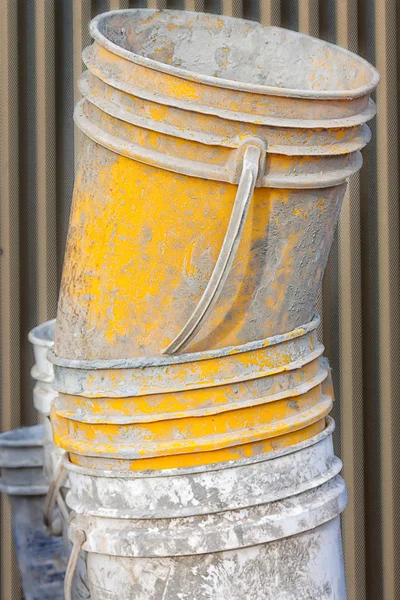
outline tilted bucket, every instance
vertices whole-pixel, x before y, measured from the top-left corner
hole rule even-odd
[[[28,600],[64,600],[63,583],[68,557],[65,551],[64,541],[60,538],[50,535],[43,521],[43,515],[45,496],[49,486],[44,470],[44,451],[42,446],[45,433],[43,425],[9,431],[0,435],[0,467],[1,471],[0,490],[8,495],[12,511],[12,527],[19,568],[21,573],[24,598]]]
[[[327,429],[313,438],[290,448],[265,455],[218,465],[154,472],[122,473],[81,468],[65,459],[64,464],[69,473],[72,490],[66,499],[76,516],[71,523],[70,534],[74,547],[66,577],[65,599],[69,600],[69,582],[73,574],[75,557],[82,546],[86,551],[89,583],[92,599],[133,598],[145,600],[208,600],[226,597],[232,600],[251,598],[258,600],[304,600],[311,598],[346,599],[342,560],[339,516],[347,501],[344,483],[339,476],[342,462],[334,456],[331,437],[334,423],[330,419]]]
[[[77,361],[66,361],[50,356],[55,366],[55,386],[60,393],[53,405],[51,417],[56,445],[69,452],[73,462],[82,466],[134,470],[175,468],[222,462],[255,455],[293,444],[313,436],[325,428],[325,418],[332,406],[333,394],[329,366],[322,357],[323,347],[317,340],[318,317],[310,323],[287,334],[239,347],[200,353],[126,361],[106,361],[90,364]]]
[[[70,360],[119,359],[203,351],[241,345],[292,330],[311,320],[348,177],[362,166],[360,150],[371,137],[365,122],[375,114],[370,95],[378,83],[377,71],[364,60],[343,49],[304,35],[247,21],[197,13],[140,9],[107,13],[92,20],[91,33],[96,42],[83,53],[88,70],[79,81],[84,99],[76,106],[75,121],[84,134],[77,174],[57,322],[55,355]]]

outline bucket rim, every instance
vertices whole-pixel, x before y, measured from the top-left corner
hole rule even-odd
[[[312,437],[292,445],[276,450],[272,450],[263,454],[251,457],[190,467],[185,467],[155,470],[148,469],[140,471],[101,469],[83,467],[71,462],[67,451],[62,458],[64,467],[68,470],[79,475],[110,478],[145,479],[164,477],[190,476],[196,474],[219,471],[246,466],[252,464],[259,463],[275,459],[298,451],[316,444],[333,434],[336,426],[333,418],[328,415],[325,418],[326,422],[326,426],[324,430]]]
[[[0,450],[3,448],[23,448],[42,447],[45,439],[45,431],[43,423],[34,426],[22,427],[6,431],[0,434]],[[23,437],[23,434],[29,435],[29,437]]]
[[[202,84],[206,84],[222,88],[259,94],[297,98],[316,99],[345,99],[352,100],[369,94],[375,90],[380,80],[380,75],[374,66],[366,60],[354,53],[342,47],[302,33],[279,27],[271,26],[261,26],[267,29],[293,33],[303,38],[315,40],[331,48],[337,49],[369,70],[371,74],[371,80],[366,84],[352,90],[305,90],[293,88],[285,88],[254,84],[197,73],[154,60],[125,49],[108,39],[99,29],[100,24],[111,16],[117,14],[143,14],[168,13],[172,15],[178,13],[198,18],[204,15],[212,19],[222,19],[226,21],[241,21],[249,24],[245,19],[208,13],[177,10],[164,10],[144,8],[133,8],[120,10],[108,11],[100,14],[90,21],[89,30],[91,37],[103,47],[115,54],[129,61],[172,76]]]
[[[69,359],[58,356],[50,348],[47,354],[48,361],[57,367],[84,370],[97,370],[120,369],[155,367],[194,362],[238,354],[280,344],[280,343],[301,337],[317,329],[320,324],[320,317],[316,312],[309,323],[300,326],[289,332],[275,335],[264,339],[245,343],[246,344],[235,346],[228,346],[218,349],[199,352],[185,353],[179,354],[116,359],[101,359],[91,360]]]
[[[54,330],[55,322],[56,324],[56,319],[52,319],[39,324],[29,331],[28,335],[28,339],[31,344],[38,346],[51,348],[54,344],[54,339],[52,340],[47,339],[39,335],[39,332],[48,327],[49,328]]]
[[[48,493],[49,485],[19,485],[15,484],[7,483],[0,478],[0,493],[4,493],[10,496],[28,496],[44,496]]]
[[[315,488],[301,492],[292,497],[217,513],[178,518],[152,519],[153,527],[149,528],[149,519],[121,519],[75,513],[70,521],[69,538],[74,540],[74,531],[81,530],[85,532],[86,539],[81,547],[87,552],[112,556],[147,557],[185,556],[210,554],[263,544],[277,540],[281,540],[306,531],[314,530],[321,525],[337,518],[344,510],[348,501],[346,485],[340,474]],[[195,545],[190,541],[193,533],[196,534]],[[171,522],[174,523],[171,536]],[[238,532],[235,525],[239,525]]]

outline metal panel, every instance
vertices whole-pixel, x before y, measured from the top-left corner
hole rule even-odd
[[[73,164],[79,145],[72,126],[72,106],[79,96],[75,83],[82,69],[81,51],[90,41],[87,27],[89,19],[102,10],[144,6],[217,12],[259,20],[265,24],[282,25],[341,44],[361,54],[376,64],[383,78],[377,94],[378,115],[373,128],[374,138],[364,153],[365,163],[359,177],[353,178],[347,194],[336,239],[327,269],[321,299],[324,342],[332,365],[337,398],[334,415],[337,420],[336,448],[344,460],[351,501],[343,519],[345,555],[349,600],[395,600],[400,597],[398,552],[400,532],[399,509],[400,454],[397,443],[400,405],[399,356],[400,325],[398,155],[398,50],[396,40],[398,12],[396,0],[325,0],[148,0],[69,0],[57,3],[51,0],[0,0],[2,18],[0,26],[1,116],[0,147],[2,167],[0,177],[1,205],[1,425],[3,430],[34,422],[29,371],[34,361],[25,336],[34,324],[54,316],[73,184]],[[10,518],[8,504],[3,502],[1,517],[1,600],[17,600],[20,592],[10,542]]]
[[[346,551],[346,566],[349,600],[364,600],[366,591],[365,580],[365,556],[364,545],[358,542],[365,536],[364,517],[364,483],[363,479],[364,465],[363,442],[363,373],[361,336],[362,332],[361,315],[362,308],[361,269],[360,197],[359,174],[350,181],[343,206],[338,231],[338,279],[336,283],[339,289],[338,302],[338,330],[337,339],[339,359],[338,370],[338,394],[342,401],[340,407],[340,451],[344,464],[344,475],[348,487],[350,501],[347,510],[342,517],[342,521]],[[352,25],[357,22],[357,4],[352,0],[345,0],[337,5],[337,43],[351,51],[358,52],[358,29]]]
[[[36,226],[37,252],[37,299],[38,309],[37,316],[40,322],[45,321],[49,313],[54,314],[56,310],[57,298],[57,279],[56,182],[56,162],[55,97],[54,91],[55,87],[55,9],[53,0],[43,0],[36,3],[35,18],[35,97],[36,119],[36,209],[37,213]]]
[[[399,508],[398,480],[400,461],[398,441],[400,386],[399,351],[400,328],[399,313],[400,288],[399,283],[399,198],[398,175],[399,168],[398,157],[398,61],[396,47],[393,42],[397,37],[396,10],[399,4],[394,0],[376,3],[376,63],[382,78],[377,95],[378,108],[377,123],[377,155],[378,159],[377,180],[378,209],[377,214],[378,268],[378,316],[379,336],[377,340],[379,356],[379,394],[381,423],[380,440],[380,462],[376,467],[381,473],[382,577],[382,591],[384,599],[395,598],[399,591],[399,528],[395,526]]]
[[[1,0],[0,41],[0,110],[0,157],[1,161],[0,178],[0,277],[1,309],[0,327],[1,373],[1,429],[5,430],[18,425],[20,420],[20,365],[20,344],[19,259],[19,147],[18,124],[18,38],[16,34],[18,25],[18,4],[10,0]],[[10,544],[11,536],[11,510],[6,497],[1,497],[0,590],[1,598],[9,600],[21,597],[13,546]]]

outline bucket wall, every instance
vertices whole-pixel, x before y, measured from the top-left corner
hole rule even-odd
[[[179,175],[123,157],[87,139],[83,144],[76,180],[57,324],[55,354],[70,359],[113,359],[160,354],[183,327],[200,298],[212,273],[229,221],[237,187],[231,184]],[[188,350],[199,351],[241,344],[291,330],[311,320],[315,311],[316,301],[345,190],[345,185],[321,190],[256,189],[235,263],[211,316]]]
[[[69,533],[74,545],[73,555],[82,547],[87,553],[88,579],[92,598],[99,599],[123,597],[176,600],[181,599],[215,600],[223,595],[236,600],[251,596],[258,600],[319,598],[346,600],[339,517],[347,502],[344,483],[338,475],[342,463],[334,457],[331,438],[333,423],[331,419],[325,431],[297,445],[254,458],[186,469],[124,473],[79,467],[65,459],[64,464],[69,474],[72,489],[66,500],[74,513]],[[70,560],[66,581],[70,579],[75,561]]]
[[[91,586],[91,599],[96,600],[116,600],[122,598],[134,597],[140,600],[159,600],[163,593],[166,600],[217,600],[224,597],[233,600],[242,600],[250,597],[255,600],[305,600],[312,598],[335,600],[346,600],[346,594],[341,543],[340,522],[339,517],[311,531],[307,531],[291,538],[262,545],[208,555],[167,558],[125,558],[92,553],[88,555],[88,574]]]

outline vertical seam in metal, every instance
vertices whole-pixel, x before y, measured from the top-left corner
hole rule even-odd
[[[148,0],[147,4],[148,6],[148,8],[159,9],[163,9],[167,8],[167,0]]]
[[[205,5],[204,0],[185,0],[185,10],[191,11],[202,12],[205,10]]]
[[[318,37],[319,33],[319,0],[298,0],[299,10],[299,31],[308,35]]]
[[[108,6],[110,11],[115,10],[117,10],[129,8],[129,0],[109,0],[109,2]]]
[[[222,0],[222,13],[227,16],[242,17],[243,15],[243,4],[242,0]]]
[[[280,0],[259,0],[260,2],[259,9],[260,7],[260,22],[264,25],[268,25],[279,26],[281,22],[281,6]]]
[[[0,321],[1,359],[1,429],[6,430],[20,425],[20,311],[19,304],[20,292],[19,269],[19,146],[18,125],[19,121],[18,82],[18,3],[13,0],[0,0],[1,15],[0,32],[0,165],[0,277],[1,317]],[[18,590],[15,585],[17,566],[13,556],[11,540],[11,510],[7,499],[3,496],[1,500],[1,541],[0,594],[2,600],[17,600]]]
[[[37,176],[36,180],[37,204],[37,248],[38,280],[37,284],[38,294],[38,319],[42,322],[55,315],[57,299],[57,255],[56,232],[56,196],[55,95],[55,45],[54,41],[55,9],[53,0],[43,0],[35,3],[35,83]]]
[[[90,0],[73,0],[73,52],[74,56],[73,61],[74,99],[74,105],[81,98],[77,84],[79,76],[82,72],[84,67],[82,60],[82,51],[90,42],[90,38],[88,30],[88,25],[91,19],[91,4]],[[78,128],[74,125],[74,162],[76,166],[79,156],[79,152],[81,136]]]

